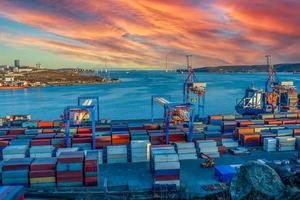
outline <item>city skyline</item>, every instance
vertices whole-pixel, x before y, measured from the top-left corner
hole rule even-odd
[[[185,64],[185,54],[193,54],[192,60],[193,66],[206,66],[252,64],[265,64],[264,54],[272,54],[274,63],[286,63],[299,62],[300,46],[299,21],[300,15],[298,11],[300,7],[300,2],[291,0],[281,1],[237,1],[168,0],[164,1],[154,0],[131,1],[121,0],[86,1],[80,0],[69,1],[39,0],[40,1],[2,0],[0,4],[0,63],[12,65],[14,59],[20,59],[23,64],[34,66],[39,63],[46,67],[79,66],[104,66],[105,59],[109,68],[122,68],[151,69],[164,68],[166,55],[170,67],[178,67]]]

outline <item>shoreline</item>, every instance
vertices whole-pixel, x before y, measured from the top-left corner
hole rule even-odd
[[[90,85],[101,85],[114,84],[122,82],[119,80],[115,80],[117,81],[95,82],[79,83],[64,83],[50,84],[35,86],[30,86],[26,88],[24,87],[25,88],[19,87],[21,88],[9,88],[1,89],[0,87],[0,91],[5,90],[24,90],[34,88],[38,88],[55,87],[72,86]]]

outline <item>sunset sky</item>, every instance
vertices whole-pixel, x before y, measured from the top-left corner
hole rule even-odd
[[[0,64],[13,64],[13,60],[17,58],[21,60],[21,64],[34,66],[38,61],[45,67],[75,67],[79,66],[102,67],[106,58],[109,68],[155,69],[164,67],[166,54],[168,57],[169,65],[176,68],[185,64],[185,54],[193,54],[192,61],[193,66],[210,66],[240,64],[265,64],[264,54],[272,54],[274,63],[285,63],[300,62],[300,1],[294,0],[250,0],[110,0],[0,0]]]

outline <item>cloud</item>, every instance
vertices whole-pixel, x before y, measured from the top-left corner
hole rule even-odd
[[[138,0],[134,1],[118,0],[89,1],[79,0],[68,0],[58,1],[50,0],[28,1],[15,0],[11,1],[3,0],[0,4],[0,16],[8,19],[37,29],[43,32],[55,35],[63,39],[43,38],[31,37],[26,33],[27,41],[30,37],[30,43],[36,43],[35,47],[56,54],[64,55],[70,59],[74,58],[98,63],[103,61],[106,56],[112,64],[119,67],[154,68],[163,66],[164,57],[168,54],[171,65],[177,66],[185,62],[184,55],[188,53],[193,55],[193,63],[198,66],[236,64],[252,64],[264,62],[264,54],[271,52],[278,62],[299,61],[299,44],[300,40],[299,31],[300,27],[299,14],[300,3],[296,1],[275,1],[271,3],[267,1],[243,1],[237,0],[233,1],[171,0],[162,1],[158,0]],[[23,39],[17,44],[24,45],[24,35],[19,31],[18,33]],[[65,42],[64,38],[71,42]],[[7,39],[6,43],[12,42]]]

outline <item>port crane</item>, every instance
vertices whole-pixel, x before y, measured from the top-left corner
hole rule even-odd
[[[186,55],[187,66],[187,70],[188,74],[184,82],[183,87],[183,102],[186,103],[196,103],[197,101],[197,108],[198,108],[197,112],[197,117],[200,117],[200,115],[204,115],[205,98],[206,88],[206,83],[202,82],[197,82],[194,70],[193,69],[190,61],[191,55]],[[194,94],[194,98],[193,96]],[[195,96],[196,94],[196,98]]]
[[[244,115],[255,115],[263,113],[291,112],[298,112],[298,95],[297,90],[292,81],[284,81],[280,82],[278,78],[275,70],[273,65],[271,61],[271,55],[266,55],[267,62],[268,68],[268,77],[266,81],[264,90],[255,88],[253,84],[246,89],[244,97],[236,104],[235,108],[238,113]]]
[[[78,116],[80,116],[82,112],[83,113],[88,113],[89,117],[89,121],[91,122],[92,132],[92,149],[95,149],[96,147],[96,141],[95,134],[96,130],[95,113],[95,106],[91,105],[89,106],[69,106],[65,108],[64,113],[65,130],[66,134],[66,140],[65,142],[67,147],[71,147],[71,142],[70,127],[77,127],[82,125],[82,122]]]
[[[159,105],[163,106],[164,110],[164,129],[166,140],[165,139],[166,144],[169,144],[169,130],[170,124],[181,124],[179,123],[187,124],[189,129],[187,139],[188,143],[192,141],[193,128],[194,118],[194,108],[193,110],[194,105],[190,103],[179,103],[171,102],[164,97],[160,96],[152,96],[151,101],[151,119],[153,123],[154,121],[154,103],[158,103]]]
[[[71,142],[70,127],[77,127],[84,126],[85,122],[91,124],[92,130],[92,149],[96,148],[96,140],[95,136],[96,130],[96,120],[100,122],[99,103],[99,97],[93,96],[82,96],[77,98],[77,106],[69,106],[65,108],[64,112],[63,119],[65,123],[66,133],[66,139],[65,143],[67,147],[71,147]]]

